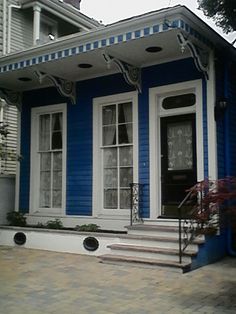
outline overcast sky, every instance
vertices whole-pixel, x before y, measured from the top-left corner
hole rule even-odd
[[[225,38],[231,43],[236,37],[236,32],[227,35],[222,33],[221,29],[215,27],[215,25],[213,21],[205,17],[203,13],[197,9],[197,0],[81,0],[81,12],[105,24],[109,24],[125,18],[145,13],[151,11],[156,10],[170,6],[174,6],[179,4],[187,6],[191,10],[212,27]]]

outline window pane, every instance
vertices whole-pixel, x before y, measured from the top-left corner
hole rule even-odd
[[[107,148],[103,150],[104,152],[104,168],[115,167],[117,166],[117,148]]]
[[[103,125],[108,125],[115,124],[116,122],[116,105],[111,105],[103,107],[102,116],[103,114]]]
[[[40,173],[40,189],[43,190],[50,190],[50,186],[51,178],[50,171],[44,171]]]
[[[62,204],[62,195],[61,191],[54,190],[53,193],[53,208],[61,208]]]
[[[103,146],[110,145],[115,145],[116,143],[116,127],[114,126],[111,126],[107,127],[103,127]]]
[[[116,209],[118,205],[117,206],[118,202],[117,193],[117,189],[108,189],[110,190],[106,189],[108,190],[104,190],[104,208],[107,209]]]
[[[46,115],[40,115],[39,120],[40,118],[39,125],[39,150],[42,151],[46,151],[50,149],[50,115],[48,114],[44,114]]]
[[[52,115],[52,149],[62,149],[62,113],[56,113]]]
[[[133,150],[132,146],[128,146],[130,147],[120,147],[120,166],[132,166],[133,164]]]
[[[117,187],[117,169],[105,169],[104,172],[104,187],[106,188]]]
[[[164,109],[173,109],[177,108],[193,106],[194,105],[196,101],[196,97],[195,94],[191,93],[191,94],[178,95],[170,97],[165,98],[163,101],[162,105]]]
[[[62,131],[62,113],[54,113],[56,114],[52,114],[52,131]]]
[[[133,182],[133,168],[120,168],[120,187],[129,187],[129,184]]]
[[[130,207],[130,190],[128,189],[124,189],[120,190],[120,208],[123,209],[129,209]]]
[[[50,171],[51,169],[51,153],[41,153],[40,169],[40,171]]]
[[[47,208],[51,207],[50,191],[51,187],[51,175],[50,171],[44,171],[40,173],[40,207],[47,207]]]
[[[132,103],[126,103],[122,104],[119,104],[119,106],[118,113],[119,111],[118,119],[118,123],[123,123],[132,122]]]
[[[192,131],[192,127],[191,122],[183,122],[181,123],[173,123],[168,125],[167,132],[168,154],[168,170],[179,170],[192,169],[193,165],[193,160]]]
[[[51,207],[50,192],[51,191],[41,191],[40,194],[40,207],[43,208],[49,208]]]
[[[60,171],[54,171],[53,174],[53,189],[56,190],[60,190],[61,192],[62,186],[62,172]]]
[[[54,152],[53,155],[53,169],[56,170],[62,170],[62,153],[60,152]]]
[[[132,143],[133,139],[132,132],[132,124],[126,124],[122,125],[119,125],[119,144],[121,144]]]

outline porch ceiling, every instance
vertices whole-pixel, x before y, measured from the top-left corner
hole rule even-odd
[[[103,51],[112,56],[117,58],[130,64],[142,68],[150,65],[183,58],[190,56],[188,49],[183,52],[181,52],[180,46],[177,40],[177,33],[181,30],[177,29],[171,29],[165,32],[154,34],[153,35],[111,45],[110,47],[96,49],[75,55],[43,63],[33,65],[20,69],[15,69],[12,71],[7,71],[0,74],[0,87],[17,91],[23,91],[45,87],[51,85],[51,82],[46,80],[40,85],[34,73],[35,70],[41,71],[58,77],[73,81],[79,81],[92,78],[99,76],[107,75],[118,72],[117,67],[112,63],[109,70],[102,55]],[[147,52],[145,48],[156,46],[163,48],[161,51],[154,53]],[[93,67],[84,69],[77,66],[82,63],[91,64]],[[19,81],[21,77],[32,79],[29,81]]]

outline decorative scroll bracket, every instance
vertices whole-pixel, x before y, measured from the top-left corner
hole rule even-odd
[[[0,97],[5,100],[7,104],[12,106],[16,106],[19,111],[21,111],[22,107],[22,94],[19,92],[14,91],[6,89],[0,88]]]
[[[209,72],[209,66],[208,68],[209,60],[209,55],[207,51],[205,51],[192,43],[190,40],[186,39],[182,33],[178,33],[177,36],[178,41],[181,47],[181,51],[184,52],[186,46],[190,51],[191,55],[194,60],[195,65],[198,71],[203,72],[204,75],[207,80],[209,79],[208,70]]]
[[[46,73],[38,71],[36,71],[34,72],[38,79],[40,83],[40,84],[44,81],[42,80],[48,79],[52,82],[60,94],[61,95],[67,97],[71,100],[72,104],[76,104],[76,90],[75,83],[71,81],[66,80],[61,78],[56,77]]]
[[[103,55],[109,69],[112,62],[116,65],[121,73],[122,73],[125,80],[129,85],[134,86],[136,90],[140,93],[141,93],[141,71],[139,68],[129,64],[104,52]]]

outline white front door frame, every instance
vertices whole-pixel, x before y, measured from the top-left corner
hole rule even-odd
[[[191,113],[196,113],[196,140],[197,162],[197,180],[200,181],[204,179],[204,163],[203,140],[203,111],[202,80],[194,80],[181,83],[167,85],[159,87],[149,88],[149,145],[150,175],[150,219],[155,219],[161,215],[161,183],[161,149],[160,145],[161,141],[160,132],[160,117],[180,115]],[[196,104],[193,106],[167,110],[161,108],[161,103],[164,97],[168,96],[172,96],[180,94],[190,93],[189,92],[195,93],[196,97]]]

